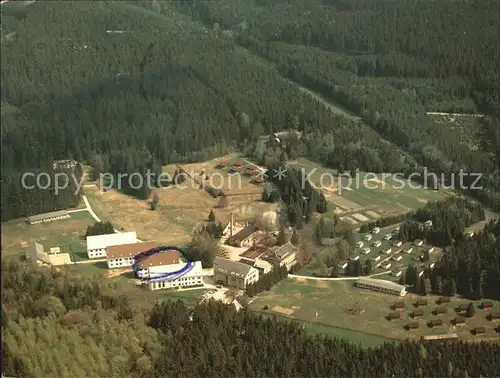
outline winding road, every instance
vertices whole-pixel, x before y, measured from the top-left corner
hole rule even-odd
[[[86,208],[84,209],[79,209],[68,211],[71,212],[88,211],[92,217],[93,217],[96,222],[101,222],[101,220],[96,214],[92,208],[90,203],[85,195],[82,195],[82,198],[86,206]],[[120,233],[122,232],[114,228],[115,233]],[[137,238],[137,242],[141,242],[143,241]],[[92,186],[94,185],[90,185],[88,186]],[[98,260],[94,260],[92,261],[96,261]]]

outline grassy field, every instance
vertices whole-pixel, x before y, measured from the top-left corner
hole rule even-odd
[[[241,177],[239,186],[237,176],[228,177],[226,170],[219,170],[215,168],[218,160],[223,159],[229,162],[237,159],[234,155],[199,163],[181,165],[189,173],[195,175],[197,179],[201,179],[200,173],[204,168],[205,174],[212,177],[212,181],[215,186],[221,186],[229,197],[229,206],[224,209],[214,209],[220,200],[212,197],[204,190],[200,188],[189,180],[179,185],[155,190],[160,199],[155,211],[150,210],[148,202],[125,195],[113,189],[102,193],[97,187],[85,187],[85,193],[97,215],[103,220],[110,220],[116,228],[122,231],[136,231],[138,236],[142,240],[149,240],[161,243],[184,244],[190,241],[192,233],[197,225],[207,220],[209,214],[212,209],[218,221],[227,222],[232,211],[236,220],[248,220],[253,219],[268,210],[274,210],[276,205],[260,202],[262,187],[250,183],[249,178]],[[176,167],[170,164],[163,169],[173,176]],[[234,193],[250,193],[247,195],[229,196]]]
[[[34,242],[40,242],[46,249],[57,246],[60,247],[63,253],[67,252],[75,256],[82,256],[86,255],[85,239],[85,233],[88,225],[94,224],[94,220],[87,211],[71,213],[71,218],[41,224],[29,225],[25,219],[20,219],[2,223],[2,238],[3,248],[2,253],[5,255],[24,254],[27,247]],[[77,260],[82,258],[76,257]]]
[[[424,206],[428,201],[439,200],[450,194],[446,190],[435,191],[418,188],[416,182],[408,186],[408,181],[404,180],[404,185],[395,178],[379,175],[368,174],[364,172],[359,172],[358,178],[349,183],[347,178],[339,178],[336,170],[326,168],[305,158],[299,158],[297,162],[291,165],[293,168],[302,169],[307,173],[314,172],[309,176],[312,182],[322,191],[330,205],[330,216],[335,213],[347,223],[353,226],[366,222],[375,220],[380,217],[404,213]]]
[[[342,329],[359,333],[356,342],[369,343],[371,338],[381,338],[402,340],[407,338],[418,339],[424,335],[434,335],[453,332],[458,334],[461,339],[468,340],[488,340],[498,336],[494,330],[498,323],[486,320],[486,316],[490,311],[480,310],[477,305],[476,315],[472,318],[467,320],[467,325],[463,327],[454,327],[450,322],[456,315],[454,309],[459,303],[470,303],[464,300],[455,299],[448,305],[449,309],[448,314],[438,317],[443,319],[444,327],[428,328],[426,324],[428,320],[437,318],[432,312],[436,306],[433,302],[438,298],[431,295],[426,297],[429,301],[429,307],[424,309],[425,315],[419,322],[421,328],[411,331],[407,331],[403,328],[410,320],[409,315],[412,309],[412,305],[417,297],[410,294],[405,298],[406,308],[402,313],[401,319],[393,321],[386,320],[386,316],[392,311],[390,307],[398,299],[390,295],[372,292],[355,288],[352,281],[315,281],[303,279],[288,279],[276,285],[271,291],[259,294],[250,305],[253,310],[262,311],[266,304],[269,309],[266,313],[277,314],[299,320]],[[478,325],[485,326],[487,330],[486,334],[481,336],[473,336],[469,330]],[[363,311],[358,314],[351,314],[345,310],[352,307],[358,308]],[[494,311],[498,311],[500,304],[496,302]]]
[[[104,291],[114,295],[126,294],[134,296],[138,305],[145,310],[149,310],[151,305],[158,300],[175,300],[180,299],[190,306],[195,306],[199,299],[207,290],[205,288],[180,291],[151,291],[147,289],[136,285],[133,273],[129,270],[123,270],[127,272],[121,275],[109,276],[110,271],[105,262],[96,262],[94,263],[89,263],[66,266],[61,269],[66,269],[69,273],[82,279],[96,278],[100,281]]]
[[[306,331],[312,334],[325,334],[331,337],[341,338],[346,339],[363,347],[366,348],[379,346],[387,342],[398,341],[400,340],[393,340],[383,337],[379,337],[372,335],[367,335],[359,332],[326,325],[315,322],[309,322],[294,318],[293,320],[305,328]],[[252,310],[255,312],[268,317],[272,316],[278,319],[289,319],[288,317],[267,311]]]

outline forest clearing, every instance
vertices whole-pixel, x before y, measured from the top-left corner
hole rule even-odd
[[[262,312],[265,305],[268,309],[264,313],[274,313],[310,323],[350,330],[364,335],[368,339],[373,336],[382,338],[403,340],[407,338],[418,340],[421,336],[455,333],[463,340],[479,340],[488,339],[496,336],[495,328],[499,325],[497,321],[488,320],[489,311],[500,311],[500,302],[495,301],[492,310],[480,310],[480,301],[475,301],[476,313],[473,317],[467,320],[466,326],[453,326],[452,321],[457,315],[456,309],[458,305],[471,303],[466,300],[458,298],[453,298],[450,303],[446,304],[447,313],[438,317],[443,320],[443,327],[429,328],[426,323],[431,319],[438,318],[433,313],[437,306],[436,302],[439,297],[434,295],[428,295],[424,298],[429,302],[424,309],[424,315],[418,319],[414,319],[410,316],[415,307],[414,304],[421,296],[409,294],[402,299],[389,295],[355,288],[352,281],[316,281],[290,278],[273,287],[271,291],[259,294],[250,305],[250,309]],[[405,302],[405,306],[401,313],[400,319],[390,321],[385,318],[391,311],[392,304],[401,300]],[[485,335],[475,336],[471,333],[471,329],[483,325],[486,329]],[[418,329],[410,331],[405,330],[405,325],[412,321],[417,321],[420,325]],[[360,311],[351,311],[357,307]]]

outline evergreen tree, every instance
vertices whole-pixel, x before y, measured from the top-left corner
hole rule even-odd
[[[211,222],[215,222],[216,218],[215,219],[215,215],[212,209],[209,214],[208,219]]]
[[[282,245],[286,244],[288,240],[287,241],[287,236],[285,232],[285,228],[282,226],[279,231],[277,239],[277,244],[281,246]]]
[[[473,317],[475,314],[475,308],[473,302],[470,302],[468,306],[467,307],[466,312],[466,316],[469,318]]]

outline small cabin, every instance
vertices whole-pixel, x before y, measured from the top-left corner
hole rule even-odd
[[[479,327],[475,327],[472,331],[472,332],[474,335],[478,335],[486,333],[486,328],[482,326],[477,326]]]
[[[459,304],[457,307],[457,311],[459,312],[463,312],[467,310],[468,306],[468,304]]]
[[[466,322],[466,318],[459,316],[458,316],[454,318],[453,323],[453,324],[457,326],[460,325],[464,325]]]
[[[389,312],[388,319],[391,320],[400,319],[401,315],[399,312],[391,312],[390,314]]]
[[[397,256],[395,256],[391,259],[394,261],[401,261],[403,257],[404,256],[399,255]]]
[[[375,227],[374,229],[373,227],[372,233],[374,234],[378,234],[380,232],[380,228],[379,227]]]
[[[378,262],[381,258],[381,256],[379,255],[374,257],[373,256],[373,261]]]
[[[219,161],[216,166],[216,168],[226,168],[227,166],[227,162],[222,160],[223,161]]]
[[[442,307],[437,307],[434,312],[437,315],[442,315],[447,313],[447,309],[448,308],[440,306]]]
[[[480,305],[482,309],[489,309],[493,307],[493,302],[491,301],[485,301],[481,302],[481,305]]]
[[[409,247],[409,248],[404,249],[404,253],[407,254],[411,254],[413,251],[413,247]]]
[[[372,239],[372,235],[371,234],[367,234],[364,236],[364,240],[366,241],[370,241]]]
[[[417,322],[411,322],[407,324],[406,327],[407,330],[415,329],[419,328],[419,323]]]
[[[385,235],[383,239],[386,240],[391,240],[392,239],[392,235],[390,234],[386,234],[388,235]]]
[[[400,247],[402,244],[402,242],[400,241],[393,241],[392,245],[396,247]]]
[[[400,310],[405,308],[405,303],[403,302],[396,302],[392,305],[392,309],[396,310]]]
[[[440,297],[438,301],[439,304],[449,303],[452,300],[448,297]]]
[[[343,270],[344,269],[348,266],[348,263],[346,262],[342,263],[341,262],[340,266]]]
[[[414,245],[417,246],[421,246],[423,245],[423,241],[419,239],[417,239],[414,241]]]
[[[424,271],[420,271],[418,274],[418,276],[419,278],[423,276],[424,275]]]
[[[500,312],[491,312],[489,316],[489,319],[492,320],[496,320],[500,319]]]
[[[391,263],[387,263],[383,265],[382,264],[382,268],[387,269],[391,267]]]
[[[430,254],[434,252],[435,251],[435,247],[432,247],[430,248],[426,251]]]
[[[428,301],[425,299],[421,299],[417,300],[415,304],[417,307],[426,306],[428,305]]]
[[[389,254],[393,251],[392,250],[390,247],[389,249],[387,249],[384,251],[382,252],[385,254]]]
[[[433,319],[428,322],[428,326],[432,328],[436,327],[441,326],[443,325],[443,321],[440,319]]]
[[[376,247],[380,247],[382,244],[383,243],[379,240],[377,240],[373,242],[373,246]]]
[[[412,312],[411,316],[414,318],[420,317],[424,316],[424,311],[421,309],[416,309]]]
[[[364,243],[361,241],[359,241],[356,243],[356,247],[360,248],[363,247]]]

